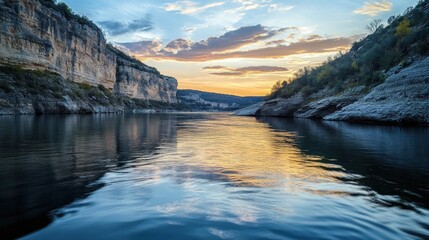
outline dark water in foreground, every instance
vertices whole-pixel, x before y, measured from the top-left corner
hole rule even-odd
[[[0,117],[0,238],[49,239],[306,239],[429,239],[429,128],[355,125],[345,123],[290,119],[233,117],[222,114],[177,114],[141,115],[44,116]]]

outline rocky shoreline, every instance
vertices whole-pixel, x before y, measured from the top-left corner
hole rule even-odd
[[[304,97],[300,92],[287,99],[279,98],[256,104],[234,112],[234,115],[243,116],[257,116],[286,117],[320,119],[334,121],[367,122],[373,123],[396,124],[429,125],[429,56],[423,59],[417,60],[407,66],[396,66],[386,73],[388,77],[383,83],[368,91],[364,86],[357,87],[349,90],[338,95],[333,95],[329,94],[329,89],[325,89],[308,97]]]

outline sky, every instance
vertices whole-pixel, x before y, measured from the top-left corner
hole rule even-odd
[[[390,16],[403,13],[406,8],[416,4],[418,0],[205,0],[179,1],[149,0],[63,0],[78,14],[86,16],[102,28],[108,41],[147,64],[156,67],[162,74],[178,78],[179,89],[192,89],[246,96],[267,95],[276,81],[289,80],[297,70],[306,66],[316,66],[322,64],[329,56],[333,56],[340,51],[347,51],[353,42],[363,38],[368,33],[364,26],[374,19],[381,19],[385,23]]]

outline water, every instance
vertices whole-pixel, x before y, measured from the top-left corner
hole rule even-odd
[[[2,238],[47,239],[279,239],[417,239],[429,238],[429,128],[417,127],[376,126],[306,120],[268,118],[234,117],[223,114],[139,114],[134,115],[42,116],[0,117],[0,233]]]

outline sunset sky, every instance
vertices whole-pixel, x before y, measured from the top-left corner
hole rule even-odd
[[[374,19],[382,19],[385,23],[389,16],[400,14],[409,6],[414,6],[418,0],[247,0],[181,1],[139,0],[64,0],[77,13],[87,16],[101,27],[105,33],[108,41],[126,50],[147,64],[156,67],[161,73],[178,78],[180,89],[193,89],[246,96],[255,95],[266,95],[277,80],[287,80],[301,67],[318,65],[339,51],[348,49],[351,43],[366,35],[365,25]]]

